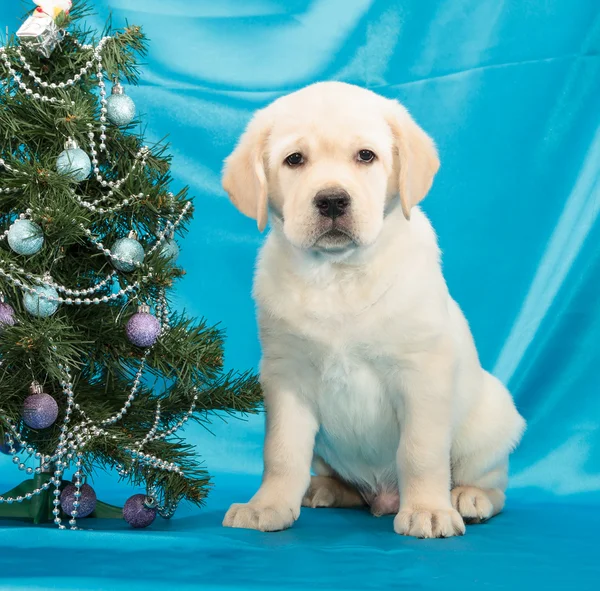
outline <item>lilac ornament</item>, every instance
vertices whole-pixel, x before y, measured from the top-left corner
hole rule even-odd
[[[93,488],[87,484],[83,484],[80,488],[81,495],[79,499],[80,506],[77,509],[77,517],[87,517],[93,512],[96,506],[97,498],[96,494]],[[68,515],[72,516],[74,510],[75,495],[77,489],[74,484],[68,484],[63,490],[60,496],[61,509]]]
[[[136,494],[129,498],[126,502],[123,509],[123,515],[128,524],[134,528],[144,528],[148,526],[154,521],[157,512],[155,504],[153,499],[143,494]]]
[[[4,302],[0,302],[0,327],[4,326],[13,326],[16,321],[14,315],[14,311],[12,307]]]
[[[161,327],[159,320],[151,314],[147,305],[142,305],[138,308],[138,312],[131,317],[127,323],[126,328],[126,333],[128,338],[131,343],[139,347],[150,347],[155,343],[159,335]]]
[[[52,425],[56,420],[58,416],[58,405],[54,398],[48,394],[42,392],[41,386],[35,382],[30,386],[31,395],[25,399],[22,413],[23,419],[27,426],[33,429],[44,429]]]

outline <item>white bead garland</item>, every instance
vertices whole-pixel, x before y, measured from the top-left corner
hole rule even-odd
[[[44,293],[12,276],[5,269],[0,268],[0,275],[7,279],[10,283],[23,290],[36,295],[41,299],[71,305],[96,305],[102,303],[107,303],[118,299],[129,293],[136,291],[142,283],[149,281],[153,275],[151,271],[139,280],[121,289],[117,292],[91,299],[86,298],[56,297]],[[38,285],[49,286],[54,282],[41,278]]]
[[[93,126],[90,122],[88,125],[88,135],[91,159],[93,171],[96,179],[103,187],[108,187],[112,188],[107,197],[109,197],[126,182],[134,170],[139,166],[144,167],[151,150],[146,146],[142,146],[138,151],[134,157],[134,161],[130,170],[124,177],[116,181],[109,181],[105,180],[101,173],[98,160],[95,139],[95,135],[93,130]],[[103,113],[104,105],[101,109],[101,124],[100,128],[101,132],[100,138],[101,142],[100,150],[105,152],[106,148],[104,144],[106,127]],[[101,97],[101,104],[103,99]]]
[[[72,196],[78,204],[92,212],[103,214],[112,213],[116,212],[136,202],[137,201],[149,196],[142,193],[136,195],[132,195],[128,198],[125,199],[116,205],[108,208],[98,207],[98,204],[105,201],[111,197],[112,195],[106,195],[101,198],[97,199],[90,203],[86,201],[79,195],[78,196],[74,191],[70,192]]]
[[[57,84],[53,83],[49,83],[41,79],[35,72],[32,67],[27,61],[20,48],[16,46],[15,50],[20,60],[28,74],[35,82],[37,84],[43,88],[62,89],[75,85],[82,77],[86,75],[93,66],[93,61],[87,61],[85,66],[80,69],[78,73],[66,82],[61,82]],[[102,40],[99,45],[100,52],[104,44]]]
[[[52,90],[67,88],[73,86],[92,69],[95,62],[98,67],[98,71],[99,85],[102,91],[103,86],[102,51],[106,43],[113,38],[109,36],[103,37],[95,48],[90,45],[79,45],[82,50],[92,50],[92,56],[86,63],[84,67],[80,68],[79,72],[65,82],[55,83],[49,83],[41,79],[35,72],[32,67],[27,61],[21,50],[17,47],[16,52],[19,59],[27,73],[39,87]],[[14,68],[8,56],[4,46],[0,46],[0,59],[17,85],[29,96],[39,101],[61,104],[65,104],[65,100],[53,96],[49,97],[41,94],[25,84],[22,79],[22,74],[17,72]],[[70,104],[75,105],[74,100]]]

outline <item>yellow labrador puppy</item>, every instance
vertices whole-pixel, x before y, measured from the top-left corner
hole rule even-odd
[[[290,527],[300,514],[301,505],[316,507],[369,506],[374,514],[395,513],[394,530],[400,534],[421,537],[446,537],[465,533],[464,521],[481,522],[500,512],[504,505],[509,455],[523,434],[524,422],[505,387],[481,367],[470,330],[460,308],[450,296],[440,266],[440,255],[434,230],[417,205],[427,194],[440,164],[435,145],[402,105],[359,87],[336,82],[318,83],[279,99],[256,114],[225,165],[223,185],[234,204],[263,230],[270,212],[273,227],[260,254],[254,288],[263,354],[261,372],[267,417],[263,482],[249,503],[232,505],[225,517],[224,526],[273,531]]]

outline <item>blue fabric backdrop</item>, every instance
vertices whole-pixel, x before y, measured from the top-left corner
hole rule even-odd
[[[452,589],[600,588],[599,547],[600,513],[600,378],[599,374],[600,286],[600,183],[600,3],[596,0],[168,0],[97,0],[98,15],[89,24],[100,27],[111,9],[116,24],[142,24],[152,43],[141,86],[129,90],[144,118],[150,139],[171,136],[176,186],[191,184],[198,212],[179,259],[188,272],[178,291],[178,305],[228,327],[228,364],[241,368],[256,367],[259,355],[250,291],[253,262],[262,239],[252,222],[235,212],[218,183],[221,165],[253,111],[280,95],[317,80],[341,78],[403,101],[438,143],[443,167],[424,206],[439,234],[448,284],[471,323],[484,366],[508,383],[530,428],[514,459],[508,506],[503,514],[486,525],[469,527],[464,539],[422,541],[394,536],[391,517],[376,519],[362,512],[305,510],[293,530],[276,534],[221,529],[220,522],[229,502],[247,500],[259,481],[263,424],[261,417],[244,422],[215,420],[213,431],[187,430],[216,479],[210,502],[203,511],[182,507],[172,522],[157,521],[150,530],[132,531],[119,522],[94,522],[95,532],[61,532],[0,521],[0,589],[152,589],[222,588],[371,589],[381,588]],[[0,27],[16,30],[22,10],[20,2],[0,0]],[[102,476],[95,483],[100,495],[121,504],[131,491]],[[10,488],[21,475],[0,459],[0,489]]]

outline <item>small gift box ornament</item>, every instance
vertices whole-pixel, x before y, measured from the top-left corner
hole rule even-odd
[[[22,42],[35,49],[45,57],[49,58],[56,45],[61,41],[64,35],[64,31],[57,26],[55,22],[56,17],[63,12],[68,15],[72,3],[71,0],[33,0],[38,5],[31,16],[27,18],[16,34]]]

